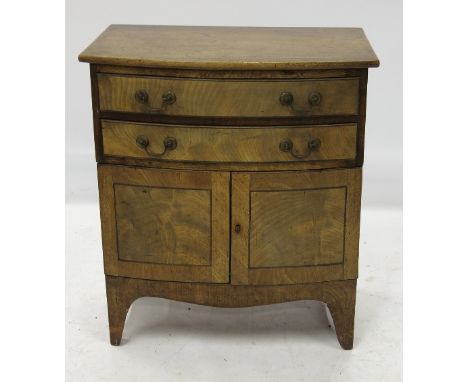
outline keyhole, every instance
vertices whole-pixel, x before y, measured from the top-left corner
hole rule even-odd
[[[239,233],[241,229],[241,228],[240,224],[236,224],[234,229],[236,233]]]

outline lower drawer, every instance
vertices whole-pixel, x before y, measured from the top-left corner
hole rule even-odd
[[[153,159],[169,161],[200,162],[271,163],[302,161],[314,161],[356,159],[357,124],[299,126],[289,127],[232,127],[184,126],[123,122],[102,120],[103,150],[105,156]]]

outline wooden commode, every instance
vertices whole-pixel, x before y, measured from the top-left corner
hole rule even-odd
[[[103,246],[111,344],[120,344],[127,312],[133,301],[140,297],[151,296],[220,307],[242,307],[311,299],[325,302],[330,309],[341,347],[352,349],[359,243],[361,184],[361,167],[363,163],[367,75],[368,67],[377,67],[379,63],[362,30],[355,28],[268,28],[111,25],[79,57],[80,61],[90,62],[95,145],[98,172]]]

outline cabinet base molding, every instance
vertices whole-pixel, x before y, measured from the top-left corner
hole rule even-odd
[[[120,277],[106,275],[106,285],[108,308],[110,339],[112,345],[120,345],[127,313],[132,303],[140,297],[158,297],[195,304],[229,308],[265,305],[301,300],[315,300],[323,302],[328,306],[334,322],[338,340],[343,349],[348,350],[353,348],[356,287],[356,280],[346,280],[294,285],[251,286],[224,284],[193,283],[158,281]]]

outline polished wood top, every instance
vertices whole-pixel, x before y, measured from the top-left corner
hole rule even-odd
[[[296,28],[173,26],[115,25],[111,25],[86,49],[79,56],[80,61],[99,64],[162,68],[204,69],[289,70],[363,68],[379,66],[379,62],[362,29],[358,28]]]

